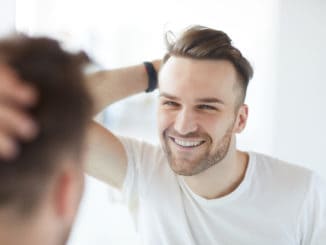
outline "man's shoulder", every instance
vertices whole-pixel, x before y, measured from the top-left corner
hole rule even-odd
[[[126,190],[129,188],[133,194],[137,193],[142,196],[152,195],[156,196],[155,193],[159,193],[166,188],[167,185],[175,186],[174,178],[174,174],[167,163],[166,155],[160,146],[142,139],[120,136],[118,138],[122,143],[127,154],[128,161],[127,180],[125,186]]]
[[[250,152],[250,156],[254,167],[254,175],[257,180],[263,183],[267,183],[274,188],[278,188],[285,191],[289,190],[296,191],[294,190],[303,191],[307,191],[316,177],[317,176],[315,172],[303,166],[291,163],[262,153]]]
[[[326,226],[325,221],[322,217],[326,217],[326,182],[318,173],[303,166],[298,165],[263,154],[250,152],[252,164],[252,173],[251,190],[259,194],[255,196],[261,201],[263,207],[270,207],[269,212],[274,218],[278,215],[283,219],[288,221],[303,234],[309,233],[311,228],[317,237],[325,233],[318,232],[324,232]]]
[[[297,175],[301,177],[305,176],[309,178],[315,173],[310,169],[306,167],[302,166],[298,164],[292,163],[288,161],[282,160],[276,157],[271,156],[266,154],[254,152],[249,152],[250,157],[254,158],[253,160],[255,163],[257,170],[265,171],[269,171],[269,173],[276,174],[280,173],[290,175]]]

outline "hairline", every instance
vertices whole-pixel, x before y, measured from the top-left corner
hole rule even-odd
[[[233,67],[236,73],[237,80],[234,84],[232,89],[235,93],[235,105],[234,103],[235,112],[239,111],[238,110],[244,103],[246,96],[245,88],[242,86],[244,78],[237,69],[235,65],[230,59],[223,58],[219,58],[199,57],[195,57],[190,55],[177,53],[173,52],[167,52],[164,56],[162,60],[162,65],[161,63],[160,72],[166,63],[171,57],[184,58],[195,60],[219,61],[226,61],[230,63]],[[161,73],[159,72],[158,76]]]

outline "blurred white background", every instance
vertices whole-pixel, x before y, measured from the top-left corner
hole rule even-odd
[[[291,162],[311,168],[326,177],[326,146],[324,142],[326,138],[325,92],[326,88],[326,50],[324,46],[326,42],[326,0],[213,0],[178,0],[153,1],[145,0],[122,0],[118,1],[98,0],[0,0],[0,36],[16,29],[34,35],[49,35],[61,40],[68,49],[85,49],[101,68],[111,68],[133,64],[163,56],[164,50],[163,33],[168,30],[178,31],[192,24],[199,24],[223,30],[230,35],[234,43],[253,64],[255,71],[254,79],[250,82],[247,100],[250,110],[249,123],[245,132],[239,135],[238,145],[241,149],[263,152]],[[137,237],[127,210],[121,203],[118,193],[104,184],[87,177],[86,190],[77,221],[69,245],[137,244]],[[114,105],[102,115],[103,123],[118,133],[144,138],[153,142],[157,142],[155,122],[155,94],[149,95],[142,94]]]

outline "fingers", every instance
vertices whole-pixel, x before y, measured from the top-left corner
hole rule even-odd
[[[36,135],[37,131],[37,127],[32,119],[28,117],[25,113],[14,108],[3,105],[0,104],[0,131],[1,131],[8,135],[12,135],[21,139],[26,140],[32,139]]]
[[[35,104],[37,99],[37,94],[35,89],[34,88],[23,83],[12,70],[5,66],[0,64],[0,100],[3,101],[9,101],[10,103],[14,103],[23,106],[30,106]]]
[[[37,133],[37,126],[30,116],[24,111],[37,102],[37,94],[36,89],[25,83],[16,75],[14,71],[9,68],[4,64],[0,64],[0,159],[9,159],[14,158],[18,153],[19,140],[27,141],[33,139]]]
[[[9,160],[13,159],[14,158],[18,155],[18,146],[11,136],[7,135],[0,130],[0,159]]]
[[[23,112],[15,110],[11,108],[6,107],[0,104],[0,159],[9,160],[14,159],[18,155],[19,151],[19,142],[24,141],[32,140],[37,134],[37,127],[33,121],[26,115]]]

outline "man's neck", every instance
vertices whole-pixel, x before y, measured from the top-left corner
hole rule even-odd
[[[204,171],[199,174],[192,176],[185,176],[183,177],[186,183],[194,193],[207,199],[213,199],[222,197],[227,195],[234,191],[240,184],[244,178],[246,171],[249,159],[248,153],[238,151],[234,148],[229,151],[224,159],[220,162],[214,165],[208,169]]]

